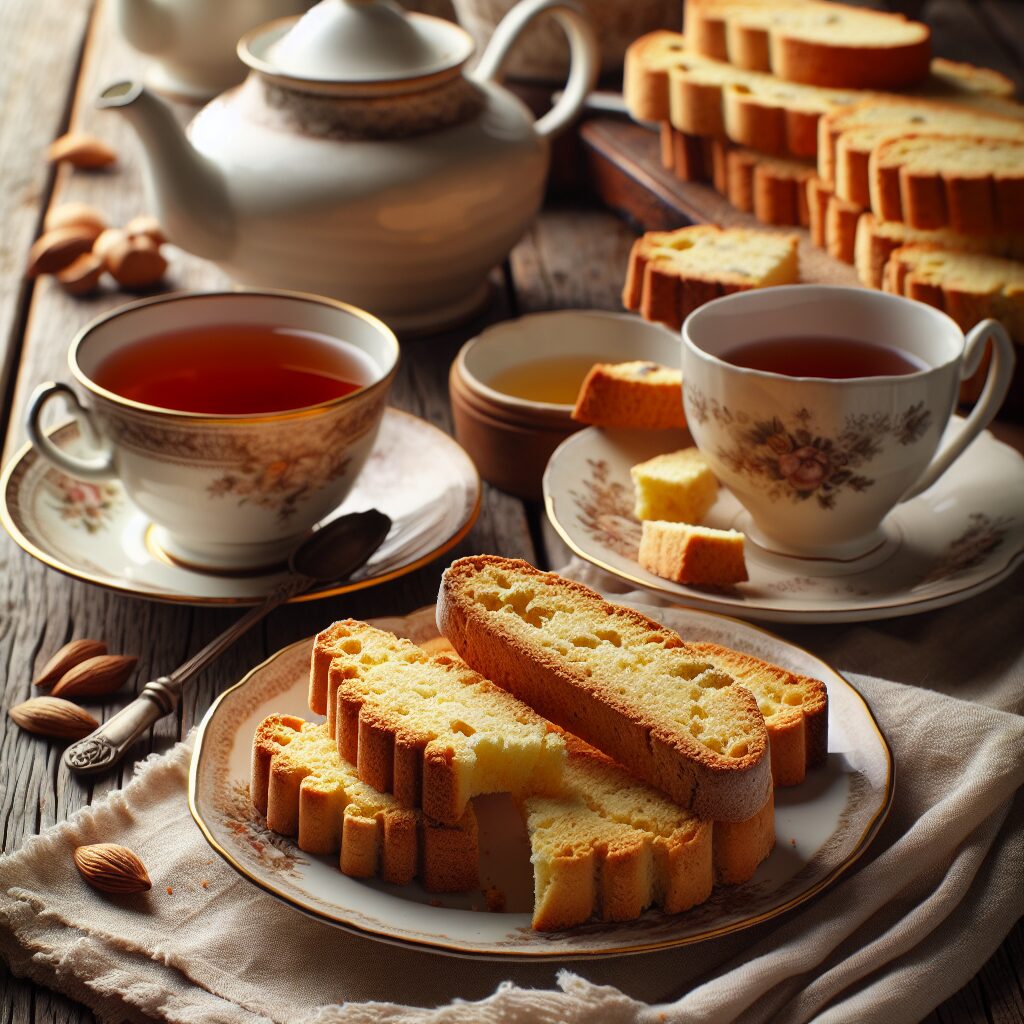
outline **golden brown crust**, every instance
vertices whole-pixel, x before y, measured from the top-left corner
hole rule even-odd
[[[764,716],[770,742],[773,782],[778,786],[796,785],[804,780],[807,769],[825,763],[828,746],[828,709],[827,690],[823,682],[812,677],[797,674],[747,654],[711,643],[692,642],[687,645],[699,655],[735,677],[738,682],[752,691]]]
[[[597,426],[652,430],[683,429],[686,425],[682,402],[682,373],[651,363],[635,364],[635,371],[628,374],[620,372],[621,364],[597,364],[591,368],[581,386],[572,415],[575,421]]]
[[[865,211],[857,204],[832,195],[828,200],[826,211],[825,230],[825,241],[827,250],[830,256],[849,264],[855,263],[857,225],[861,216]]]
[[[441,826],[377,793],[367,803],[353,770],[342,765],[324,728],[289,715],[270,715],[257,728],[253,743],[250,792],[255,808],[266,816],[268,828],[283,835],[294,836],[300,849],[315,854],[339,853],[339,868],[350,877],[379,877],[394,884],[406,884],[418,875],[431,891],[461,891],[476,888],[478,870],[477,823],[471,807],[455,825]]]
[[[740,884],[750,879],[761,862],[770,854],[775,844],[774,805],[774,793],[770,792],[765,804],[749,819],[735,823],[716,821],[713,827],[713,862],[716,882],[724,884]]]
[[[642,526],[642,536],[637,559],[642,568],[662,578],[685,584],[727,587],[749,579],[745,563],[743,534],[733,531],[716,531],[687,524],[644,520]]]
[[[551,648],[528,642],[512,633],[501,616],[489,613],[473,595],[481,572],[491,569],[518,579],[525,578],[542,592],[548,588],[591,616],[598,627],[618,621],[643,630],[648,640],[667,650],[685,647],[677,635],[633,609],[612,605],[582,584],[537,570],[525,562],[487,555],[457,560],[443,575],[437,610],[439,629],[452,643],[463,659],[552,721],[591,743],[684,807],[692,807],[697,814],[717,820],[744,820],[762,805],[770,784],[766,731],[752,695],[740,686],[716,689],[716,698],[728,704],[737,726],[747,735],[745,755],[732,757],[714,752],[675,722],[662,721],[618,692],[617,679],[602,680],[598,671],[586,676]]]

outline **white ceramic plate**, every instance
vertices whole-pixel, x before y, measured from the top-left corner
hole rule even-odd
[[[753,925],[793,907],[831,883],[863,853],[883,822],[893,795],[893,768],[889,749],[862,697],[838,673],[809,653],[748,624],[699,612],[643,607],[644,611],[693,640],[708,640],[735,647],[825,681],[830,701],[829,757],[825,765],[811,772],[803,785],[776,791],[776,848],[750,881],[740,886],[716,888],[709,901],[679,916],[648,911],[635,921],[609,924],[596,922],[561,932],[539,933],[530,929],[529,896],[510,898],[508,912],[488,912],[483,894],[437,895],[412,885],[402,887],[346,877],[336,867],[336,858],[305,855],[290,840],[270,832],[248,801],[251,741],[259,721],[273,712],[311,717],[306,704],[311,640],[301,641],[280,651],[220,697],[204,718],[197,737],[190,777],[191,812],[213,848],[244,877],[296,908],[322,920],[381,939],[463,956],[572,959],[647,951],[696,942]],[[419,642],[436,634],[432,609],[424,609],[405,619],[378,620],[375,624]],[[481,850],[502,850],[492,806],[481,818]],[[523,847],[521,870],[529,879],[528,848]],[[494,878],[491,864],[481,865],[484,882]]]
[[[152,524],[129,500],[119,482],[89,483],[75,480],[50,465],[27,445],[9,463],[0,482],[0,516],[7,531],[23,549],[46,564],[74,578],[146,599],[193,604],[257,604],[284,578],[281,572],[247,575],[206,573],[172,561],[152,541]],[[479,511],[481,484],[471,460],[452,438],[430,424],[409,414],[388,408],[372,452],[352,491],[332,516],[375,507],[391,517],[394,525],[384,544],[362,569],[341,586],[323,586],[297,599],[310,600],[369,587],[412,571],[450,549],[469,531]],[[80,443],[77,425],[68,422],[50,434],[58,444],[74,451]]]
[[[747,542],[748,582],[724,590],[672,583],[642,569],[636,559],[642,526],[633,516],[633,489],[629,468],[659,453],[693,445],[688,432],[606,431],[591,427],[567,439],[552,455],[543,482],[548,517],[564,540],[577,554],[617,577],[690,606],[768,621],[835,622],[883,619],[925,611],[962,601],[1000,582],[1024,560],[1024,457],[984,431],[936,484],[921,495],[896,508],[882,525],[888,539],[882,550],[871,558],[841,566],[773,555]],[[724,487],[704,522],[711,527],[743,529],[746,513]],[[948,430],[959,431],[965,421],[955,417]]]

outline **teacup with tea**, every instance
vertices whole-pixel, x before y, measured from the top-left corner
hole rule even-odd
[[[68,357],[72,375],[90,398],[87,406],[67,384],[43,383],[33,395],[28,408],[28,434],[40,453],[64,472],[82,479],[119,478],[130,499],[155,523],[154,542],[172,559],[203,567],[242,569],[271,565],[284,558],[303,533],[338,506],[352,486],[373,445],[398,361],[397,339],[384,324],[360,310],[329,299],[282,291],[173,294],[130,304],[95,320],[75,337]],[[54,445],[41,426],[42,410],[55,397],[63,397],[95,454],[87,457]]]
[[[1014,360],[1013,343],[998,321],[985,320],[964,336],[954,320],[930,306],[882,292],[817,285],[796,285],[738,293],[708,303],[692,313],[682,325],[684,404],[690,433],[714,471],[745,508],[750,522],[742,524],[753,541],[770,552],[825,560],[852,561],[880,548],[884,541],[881,523],[895,506],[930,487],[993,419],[1008,391]],[[984,392],[960,430],[944,439],[962,380],[974,374],[991,340],[992,356]]]

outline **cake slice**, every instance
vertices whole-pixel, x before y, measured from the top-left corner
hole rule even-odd
[[[354,766],[342,760],[325,725],[307,722],[295,716],[275,714],[264,719],[254,735],[250,793],[255,808],[266,817],[269,830],[296,838],[299,849],[319,855],[340,852],[339,867],[344,874],[362,879],[378,875],[387,882],[406,884],[418,875],[429,891],[466,891],[478,886],[477,822],[471,806],[453,826],[442,825],[400,805],[394,797],[378,792],[360,780]]]
[[[654,430],[681,429],[686,425],[682,404],[682,375],[680,370],[645,361],[633,361],[615,364],[595,364],[584,379],[571,416],[577,422],[604,427]]]
[[[748,579],[744,555],[744,534],[733,530],[720,530],[685,522],[643,521],[638,561],[642,568],[662,578],[683,584],[717,586],[730,586]]]
[[[466,662],[559,725],[587,741],[687,809],[717,821],[742,822],[762,810],[771,784],[765,725],[752,694],[708,662],[692,655],[677,635],[633,609],[612,605],[584,585],[536,569],[525,562],[486,555],[458,560],[443,574],[437,609],[438,626]]]
[[[713,225],[698,225],[667,232],[649,232],[637,239],[632,248],[623,295],[623,304],[627,309],[638,310],[645,319],[661,322],[678,329],[687,315],[704,303],[726,294],[780,284],[796,283],[798,276],[797,237],[743,229],[722,229]]]
[[[403,806],[420,809],[440,823],[454,825],[461,820],[472,795],[504,791],[516,795],[556,791],[564,762],[564,742],[537,713],[460,662],[441,654],[433,657],[409,641],[354,620],[339,621],[317,635],[312,657],[309,705],[313,712],[327,715],[328,733],[335,739],[340,758],[356,765],[359,779],[377,790],[394,794]]]
[[[828,737],[828,703],[825,683],[815,678],[797,674],[752,656],[717,644],[691,641],[687,646],[699,656],[730,675],[754,694],[768,730],[773,781],[776,786],[791,786],[803,782],[808,768],[823,764],[827,757]]]
[[[636,499],[634,514],[637,519],[693,523],[700,522],[714,503],[718,490],[718,482],[706,460],[697,448],[691,447],[674,452],[661,454],[630,468]]]
[[[926,303],[948,313],[965,332],[987,317],[1000,320],[1014,339],[1024,344],[1024,263],[985,254],[960,252],[934,244],[910,244],[894,249],[886,263],[883,280],[884,290]]]
[[[961,233],[983,235],[1010,232],[1024,232],[1024,140],[975,136],[948,136],[917,133],[882,142],[873,149],[870,161],[871,209],[882,220],[901,221],[918,229],[948,228]]]

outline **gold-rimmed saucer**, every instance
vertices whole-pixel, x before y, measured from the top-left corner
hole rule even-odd
[[[179,562],[164,553],[155,539],[151,522],[130,502],[119,482],[85,482],[69,477],[39,457],[31,446],[25,446],[12,458],[0,480],[0,517],[6,530],[23,549],[47,565],[74,578],[137,597],[186,604],[252,604],[261,601],[284,577],[283,567],[255,573],[212,572]],[[373,586],[415,570],[454,546],[468,533],[479,512],[481,485],[474,465],[457,443],[439,429],[408,413],[387,409],[373,450],[353,489],[335,514],[375,507],[389,515],[394,524],[388,539],[367,565],[342,585],[318,587],[297,600],[312,600]],[[67,422],[50,433],[55,443],[73,450],[81,443],[77,424]]]

